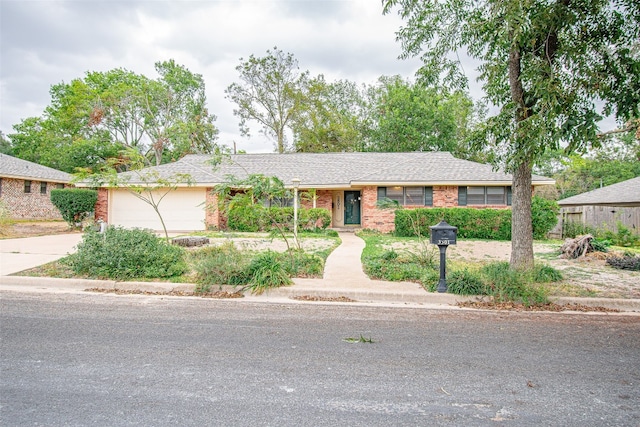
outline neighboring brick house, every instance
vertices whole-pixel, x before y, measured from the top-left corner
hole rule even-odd
[[[217,209],[216,197],[211,190],[230,176],[242,179],[252,173],[278,177],[291,189],[293,179],[298,177],[300,191],[315,189],[316,195],[315,206],[329,210],[332,220],[331,227],[338,228],[348,227],[374,229],[386,232],[394,230],[394,211],[380,209],[376,206],[378,199],[387,198],[397,201],[406,208],[429,207],[443,207],[508,208],[511,203],[511,175],[493,170],[491,166],[456,158],[448,152],[413,152],[409,153],[328,153],[242,154],[234,155],[214,168],[209,155],[188,155],[176,162],[147,169],[161,178],[175,174],[190,174],[195,182],[192,186],[183,185],[167,194],[160,205],[160,210],[169,231],[190,231],[224,227],[225,219]],[[139,227],[160,230],[161,226],[157,216],[150,207],[124,188],[100,188],[96,216],[112,224],[128,227]],[[533,176],[532,187],[556,184],[551,178]],[[131,183],[136,182],[136,176],[129,175]]]
[[[0,199],[8,210],[12,219],[51,220],[63,220],[60,212],[52,203],[50,199],[50,193],[52,189],[70,186],[72,175],[64,172],[4,154],[0,154]]]

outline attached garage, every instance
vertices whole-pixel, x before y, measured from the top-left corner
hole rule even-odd
[[[159,204],[159,209],[168,231],[182,231],[205,230],[205,201],[206,193],[204,188],[179,188],[168,193]],[[130,228],[146,228],[154,230],[162,230],[162,225],[157,214],[149,204],[141,200],[129,191],[118,189],[111,189],[109,195],[109,211],[108,216],[110,224]],[[153,196],[157,201],[165,192],[154,192]]]

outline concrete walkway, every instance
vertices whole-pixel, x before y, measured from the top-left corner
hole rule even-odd
[[[78,233],[73,234],[64,234],[43,236],[26,238],[6,239],[0,240],[0,276],[5,276],[57,260],[75,251],[75,247],[82,239],[82,234]]]

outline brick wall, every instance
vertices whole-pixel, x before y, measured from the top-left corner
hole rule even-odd
[[[433,207],[458,207],[458,186],[433,186]]]
[[[11,217],[15,219],[50,220],[63,220],[59,211],[53,204],[50,199],[50,194],[52,190],[57,188],[57,183],[46,182],[46,193],[41,195],[41,181],[31,180],[31,193],[24,193],[24,180],[8,178],[2,178],[0,184],[0,198],[8,209]]]
[[[377,187],[373,186],[367,186],[362,189],[361,196],[361,227],[367,229],[374,229],[384,233],[387,233],[393,231],[395,227],[394,222],[395,214],[393,210],[389,209],[377,209]]]
[[[205,211],[205,225],[206,229],[211,229],[218,230],[224,228],[226,225],[226,219],[221,214],[218,207],[218,196],[213,192],[214,188],[206,188]]]
[[[99,188],[98,190],[97,201],[95,206],[94,215],[94,220],[96,221],[101,220],[108,223],[109,222],[108,213],[109,208],[108,203],[108,189],[104,188]]]

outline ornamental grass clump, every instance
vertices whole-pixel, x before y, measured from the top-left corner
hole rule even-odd
[[[238,249],[231,240],[219,246],[209,246],[193,252],[190,256],[195,273],[197,285],[196,292],[209,292],[212,286],[230,285],[233,286],[244,286],[248,281],[249,277],[247,269],[250,259]]]
[[[117,280],[124,280],[138,278],[165,278],[179,276],[186,272],[188,268],[184,258],[184,249],[167,244],[163,239],[159,239],[152,231],[139,229],[127,229],[110,226],[103,234],[90,230],[83,235],[83,239],[78,245],[76,253],[69,256],[67,262],[76,274],[97,278],[105,278]]]
[[[285,266],[277,252],[269,250],[257,255],[251,262],[248,267],[250,277],[248,287],[253,294],[261,294],[267,289],[291,284],[292,282],[288,274]]]

